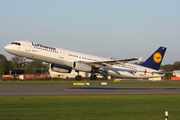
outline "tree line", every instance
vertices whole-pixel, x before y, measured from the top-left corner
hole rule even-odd
[[[11,69],[25,69],[25,74],[37,74],[36,71],[36,69],[43,69],[44,72],[48,72],[48,65],[46,64],[44,64],[40,61],[32,61],[27,64],[25,64],[22,68],[21,64],[22,62],[22,58],[17,56],[12,57],[10,60],[6,60],[8,59],[2,54],[0,54],[0,75],[2,75],[9,74]]]

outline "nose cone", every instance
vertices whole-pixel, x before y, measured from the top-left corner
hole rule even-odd
[[[8,53],[16,55],[17,54],[17,50],[15,48],[14,50],[14,45],[8,44],[10,45],[6,45],[4,48]]]
[[[4,48],[8,53],[11,48],[10,45],[6,45]]]

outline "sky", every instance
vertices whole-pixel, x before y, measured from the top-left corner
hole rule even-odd
[[[29,39],[29,41],[62,48],[75,51],[89,54],[107,58],[108,57],[113,57],[117,59],[122,59],[138,57],[143,57],[142,61],[144,61],[160,46],[168,47],[162,64],[172,64],[177,61],[180,61],[180,6],[180,0],[0,0],[0,54],[4,55],[9,59],[14,56],[8,53],[4,50],[4,46],[11,43],[12,41]]]

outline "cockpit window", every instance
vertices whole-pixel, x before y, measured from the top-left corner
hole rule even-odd
[[[21,46],[21,44],[16,42],[12,42],[11,44],[13,44]]]

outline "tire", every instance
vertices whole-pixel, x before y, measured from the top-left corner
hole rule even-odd
[[[20,66],[23,67],[24,67],[24,64],[22,62]]]
[[[78,81],[82,80],[82,77],[79,75],[77,75],[75,78],[75,80],[80,80]]]
[[[91,75],[90,78],[92,80],[96,80],[97,78],[97,76],[95,75]]]

